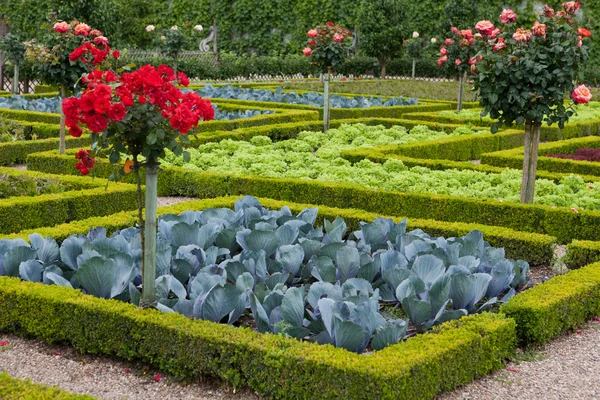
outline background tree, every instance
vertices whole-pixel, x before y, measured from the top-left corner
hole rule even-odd
[[[360,32],[360,49],[368,56],[376,57],[380,66],[380,77],[386,78],[386,67],[390,58],[399,56],[402,50],[404,40],[407,35],[405,27],[405,0],[362,0],[358,14],[358,28]]]
[[[15,95],[19,94],[19,70],[25,59],[25,54],[26,48],[20,35],[10,32],[5,37],[0,40],[0,50],[4,51],[5,57],[12,62],[14,71],[12,91]]]
[[[443,31],[448,31],[452,26],[459,27],[466,27],[473,26],[480,16],[480,7],[477,1],[467,0],[447,0],[444,5],[443,12],[443,16],[444,18],[442,27]]]
[[[561,10],[556,12],[547,6],[531,28],[515,28],[516,14],[510,10],[505,10],[499,17],[506,31],[498,33],[491,21],[479,21],[475,27],[481,35],[477,42],[482,60],[473,66],[477,75],[475,86],[483,108],[482,116],[488,115],[499,122],[492,127],[492,132],[498,131],[498,125],[525,125],[523,176],[521,191],[521,202],[533,203],[541,123],[557,124],[561,129],[575,112],[574,104],[587,104],[593,96],[584,85],[577,86],[577,81],[583,81],[583,67],[588,54],[585,42],[592,32],[578,25],[575,15],[579,8],[579,2],[564,2]],[[572,100],[569,105],[566,93],[571,93]]]

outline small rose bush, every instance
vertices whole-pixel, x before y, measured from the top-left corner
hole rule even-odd
[[[442,67],[449,71],[452,75],[461,76],[466,72],[470,71],[471,65],[475,62],[477,50],[474,46],[475,38],[481,35],[478,31],[474,33],[472,29],[466,29],[460,30],[456,27],[452,27],[450,37],[446,38],[439,51],[438,66]],[[493,35],[493,28],[491,32]]]
[[[189,138],[185,135],[202,120],[208,121],[214,117],[214,111],[210,102],[203,99],[195,92],[183,93],[175,85],[188,85],[188,80],[184,73],[175,74],[170,67],[162,65],[157,68],[147,64],[134,71],[124,73],[120,76],[111,71],[94,70],[83,79],[85,88],[80,97],[67,98],[63,103],[63,111],[66,117],[66,123],[72,136],[80,137],[83,126],[92,132],[93,148],[96,154],[100,151],[108,151],[111,163],[120,163],[122,153],[133,157],[136,162],[138,156],[144,157],[147,165],[158,165],[158,158],[164,157],[166,148],[181,156],[184,152],[180,143],[189,143]],[[78,168],[85,175],[93,165],[93,159],[90,153],[79,152],[77,157],[80,163]]]
[[[84,74],[101,65],[108,59],[110,59],[111,51],[108,40],[100,30],[95,29],[80,21],[74,20],[69,23],[65,21],[56,22],[52,28],[45,36],[42,41],[33,40],[26,43],[26,58],[33,61],[35,68],[45,82],[53,84],[63,85],[69,88],[73,88]],[[112,56],[118,58],[118,52],[113,52]]]
[[[561,10],[557,11],[546,5],[543,12],[532,26],[516,27],[517,15],[510,9],[504,10],[499,18],[502,28],[498,29],[489,21],[481,21],[475,26],[481,35],[476,41],[475,45],[478,49],[478,58],[473,70],[477,75],[474,88],[479,92],[480,102],[484,109],[483,115],[489,114],[491,118],[508,125],[513,123],[522,124],[528,122],[534,125],[544,122],[549,124],[556,123],[562,128],[575,111],[570,107],[574,104],[587,104],[593,96],[584,85],[577,85],[577,81],[583,79],[582,67],[589,56],[585,42],[592,32],[578,25],[575,14],[580,6],[580,2],[564,2]],[[571,106],[564,102],[569,99],[565,93],[571,93]]]
[[[328,22],[324,25],[320,25],[312,29],[307,32],[308,40],[308,44],[303,50],[304,56],[308,57],[312,64],[318,66],[322,72],[327,72],[332,69],[343,63],[348,57],[351,46],[351,35],[350,31],[342,27],[331,22]]]

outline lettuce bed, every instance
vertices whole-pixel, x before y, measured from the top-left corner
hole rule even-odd
[[[386,144],[400,148],[409,147],[421,148],[437,139],[450,137],[445,143],[453,139],[450,135],[436,134],[424,126],[413,128],[409,136],[399,127],[388,130],[360,125],[344,126],[331,130],[326,134],[314,132],[303,132],[297,138],[274,143],[267,137],[254,137],[249,142],[231,141],[202,145],[189,151],[191,158],[188,163],[170,153],[165,157],[164,166],[178,166],[188,169],[242,175],[248,174],[271,178],[301,179],[357,185],[368,188],[399,192],[411,192],[447,195],[471,198],[485,198],[517,203],[520,195],[521,172],[515,169],[494,173],[473,170],[434,170],[424,167],[406,167],[401,160],[390,158],[382,164],[363,159],[354,164],[340,156],[343,151],[380,146]],[[594,182],[591,186],[579,177],[562,177],[559,182],[538,178],[535,203],[560,207],[573,207],[591,210],[600,209],[600,182]],[[416,142],[424,142],[406,146],[398,146]],[[473,133],[468,129],[464,128],[464,133]],[[465,143],[471,137],[465,136]]]

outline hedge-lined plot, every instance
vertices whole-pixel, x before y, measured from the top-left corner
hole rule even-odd
[[[127,184],[111,182],[107,184],[106,180],[97,178],[93,180],[82,177],[46,174],[30,171],[20,171],[8,168],[0,168],[0,175],[28,177],[32,179],[46,178],[55,180],[68,186],[70,190],[57,194],[46,194],[35,196],[19,196],[0,199],[0,232],[5,234],[45,226],[50,226],[66,222],[83,219],[94,216],[110,215],[123,210],[134,210],[137,206],[137,194],[135,186]]]
[[[600,147],[600,137],[595,136],[572,139],[540,144],[539,148],[538,169],[545,171],[574,174],[594,176],[600,176],[600,163],[594,162],[565,159],[546,157],[543,155],[562,153],[571,154],[576,150],[589,147],[594,148]],[[501,167],[518,168],[523,165],[523,148],[513,148],[515,149],[493,152],[482,155],[481,159],[482,163]]]
[[[540,133],[540,141],[550,141],[600,134],[600,118],[595,118],[584,121],[572,121],[567,123],[563,129],[559,129],[556,124],[551,126],[542,125]],[[479,126],[490,126],[495,122],[488,117],[484,118],[476,116],[471,117],[446,115],[449,113],[443,110],[442,113],[438,112],[422,112],[406,113],[403,118],[410,119],[416,119],[422,121],[428,121],[440,123],[459,124],[471,124]]]

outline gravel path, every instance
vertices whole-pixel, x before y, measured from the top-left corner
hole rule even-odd
[[[27,170],[27,165],[25,164],[15,164],[7,167],[15,169],[20,170]]]
[[[523,361],[518,364],[509,363],[506,370],[502,370],[448,394],[438,397],[439,400],[475,399],[480,400],[505,399],[543,399],[552,400],[575,399],[585,400],[600,399],[600,322],[590,322],[581,330],[576,333],[558,338],[550,343],[545,349],[537,353],[530,353],[517,357],[523,359],[533,359],[533,361]]]
[[[158,197],[157,201],[157,205],[158,207],[175,205],[176,204],[187,201],[194,200],[198,200],[197,198],[179,197]]]
[[[141,364],[122,362],[106,357],[95,357],[79,354],[65,346],[53,346],[11,335],[0,335],[0,372],[6,372],[17,378],[29,378],[36,382],[59,387],[75,393],[84,393],[103,399],[117,400],[188,399],[222,400],[259,399],[251,390],[246,389],[233,393],[232,388],[215,379],[206,379],[188,384],[177,382],[167,376],[161,375]],[[520,361],[509,363],[506,369],[472,383],[453,392],[439,396],[438,400],[546,399],[550,400],[575,399],[600,399],[600,322],[590,322],[580,331],[554,340],[542,351],[523,354],[517,357]]]
[[[231,387],[215,379],[209,379],[193,382],[187,385],[174,380],[140,364],[123,362],[106,357],[94,357],[77,353],[67,346],[48,345],[34,340],[28,340],[12,335],[0,334],[0,372],[7,372],[13,377],[22,379],[29,378],[34,382],[55,386],[74,393],[86,394],[108,400],[160,400],[164,399],[183,400],[199,399],[206,400],[223,400],[260,399],[254,393],[247,389],[234,393]]]

